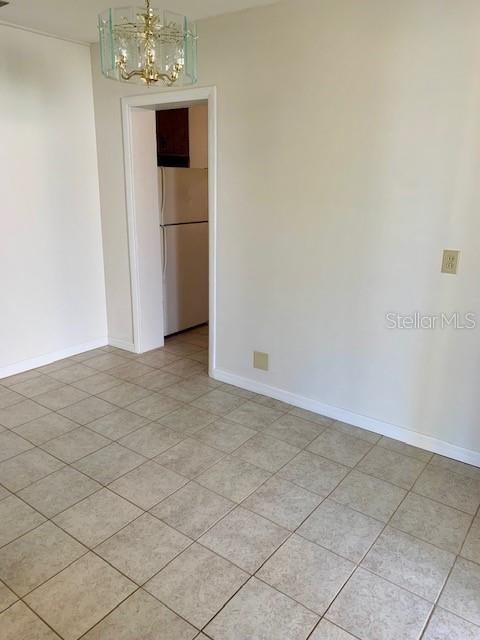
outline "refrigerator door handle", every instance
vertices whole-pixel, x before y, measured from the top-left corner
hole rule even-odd
[[[162,192],[161,199],[161,207],[160,211],[161,225],[164,225],[164,212],[165,208],[166,196],[165,190],[166,188],[165,171],[164,167],[161,167],[161,188]]]
[[[167,262],[167,249],[166,232],[166,228],[163,226],[161,226],[162,244],[162,271],[164,276],[166,274]]]

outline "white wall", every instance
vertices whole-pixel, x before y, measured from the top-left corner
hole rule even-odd
[[[478,37],[480,6],[477,1],[397,0],[293,0],[278,5],[200,22],[200,80],[218,87],[218,374],[249,385],[268,384],[279,397],[287,391],[307,405],[439,450],[445,442],[467,450],[444,449],[452,455],[480,462],[480,374],[479,363],[480,331],[387,331],[386,312],[480,311],[480,253],[477,246],[480,233],[480,41]],[[141,91],[107,82],[99,76],[97,54],[93,59],[105,243],[110,328],[118,336],[131,341],[128,268],[119,96]],[[439,274],[442,248],[462,249],[460,273],[455,277]],[[252,369],[252,350],[269,352],[272,370],[266,374]]]
[[[89,48],[6,26],[0,25],[0,280],[1,284],[0,339],[0,377],[55,358],[61,354],[77,352],[89,346],[106,342],[106,311],[92,86]]]

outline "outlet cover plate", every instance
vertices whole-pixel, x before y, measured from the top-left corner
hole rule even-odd
[[[254,368],[265,371],[269,371],[269,355],[265,353],[258,352],[254,352],[253,357],[253,364]]]
[[[457,275],[458,266],[460,251],[456,250],[444,250],[443,256],[442,267],[442,273]]]

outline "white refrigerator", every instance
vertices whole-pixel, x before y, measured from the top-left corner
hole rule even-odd
[[[209,300],[209,244],[208,221],[208,169],[199,169],[159,167],[160,223],[163,263],[164,319],[166,336],[208,322]]]

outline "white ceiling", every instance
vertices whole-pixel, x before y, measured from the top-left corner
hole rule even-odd
[[[143,6],[143,0],[11,0],[10,5],[0,9],[0,22],[6,22],[41,31],[69,39],[87,42],[97,42],[97,14],[110,7]],[[263,5],[273,4],[276,0],[152,0],[152,5],[179,12],[195,19],[199,19]]]

